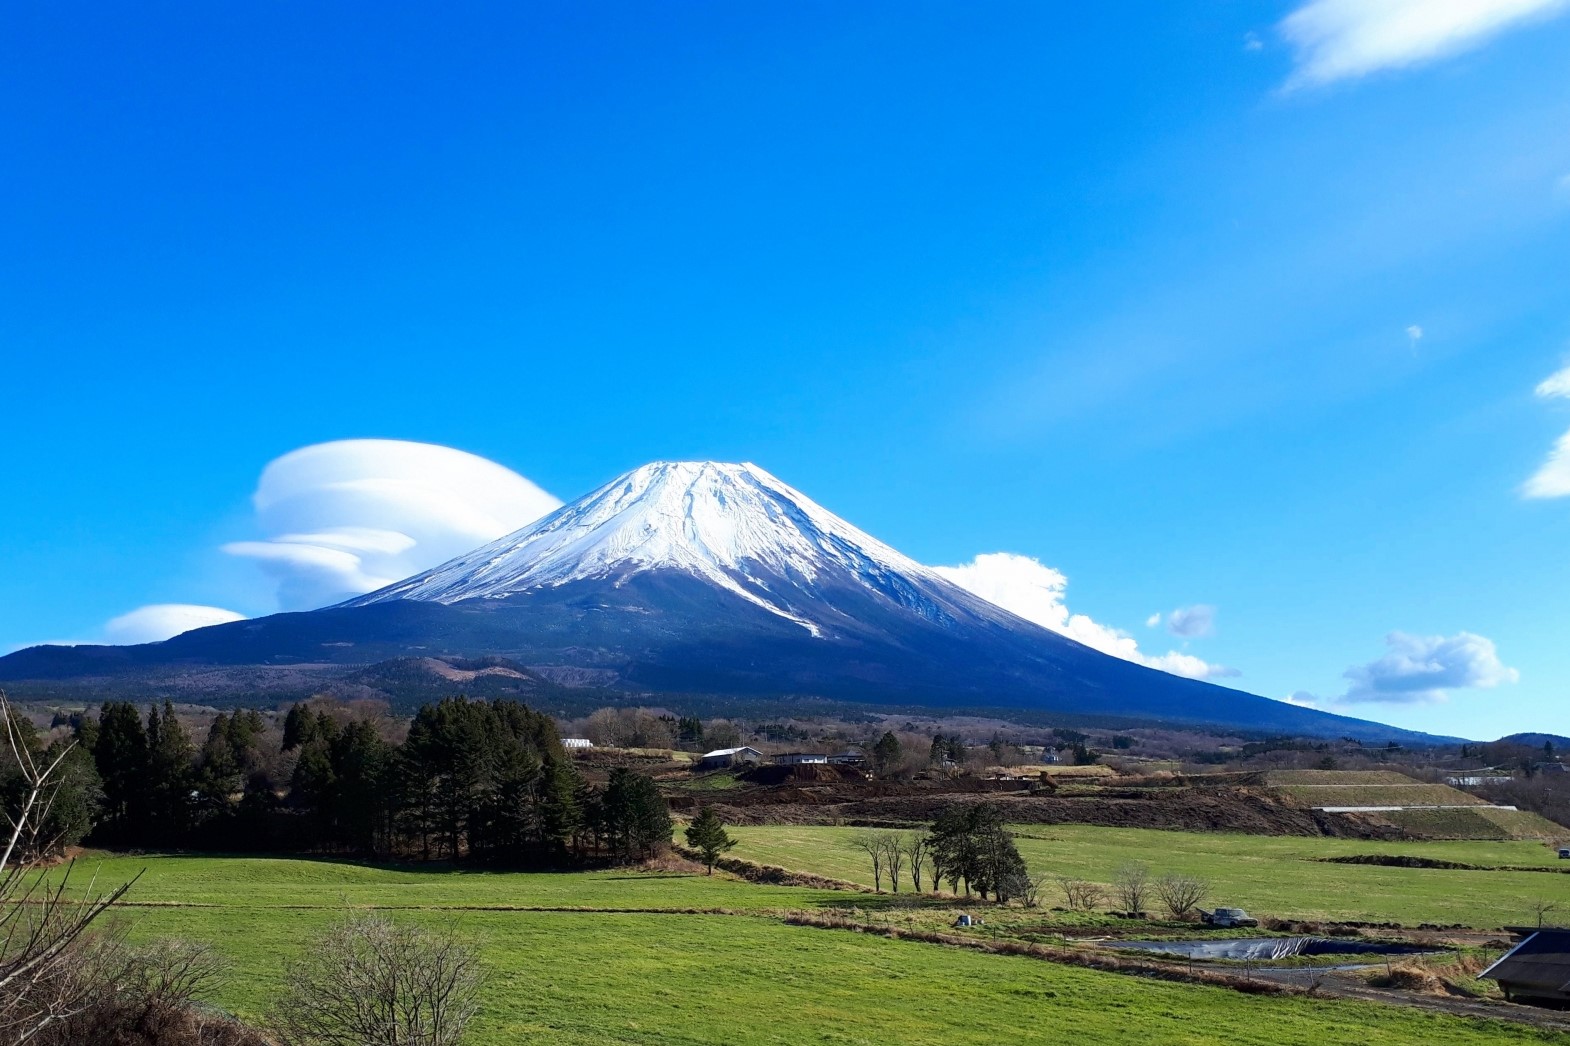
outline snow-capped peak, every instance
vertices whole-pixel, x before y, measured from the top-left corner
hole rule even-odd
[[[942,583],[927,569],[849,524],[756,465],[709,462],[655,462],[632,471],[526,527],[423,574],[349,602],[352,606],[398,599],[451,603],[478,598],[501,598],[586,579],[624,580],[641,572],[665,569],[700,577],[818,634],[820,624],[787,591],[798,586],[812,588],[830,575],[877,590],[907,604],[911,581]]]

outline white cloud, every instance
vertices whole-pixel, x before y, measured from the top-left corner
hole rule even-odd
[[[1256,52],[1260,51],[1264,48],[1264,44],[1258,33],[1251,31],[1247,31],[1244,35],[1243,47],[1246,52]]]
[[[1535,391],[1539,397],[1548,398],[1558,397],[1565,398],[1570,398],[1570,367],[1566,367],[1543,381],[1537,387]]]
[[[1152,657],[1139,651],[1136,640],[1124,631],[1098,623],[1085,615],[1071,613],[1063,600],[1068,582],[1065,574],[1030,557],[1009,553],[991,553],[977,556],[970,564],[933,568],[942,576],[974,594],[1036,624],[1102,652],[1171,673],[1199,679],[1238,675],[1236,670],[1211,664],[1191,655],[1174,651]]]
[[[1184,638],[1202,638],[1213,634],[1216,608],[1205,603],[1191,606],[1177,608],[1166,615],[1166,627],[1171,634]],[[1158,623],[1161,615],[1155,615]]]
[[[1379,659],[1347,669],[1343,675],[1352,684],[1339,701],[1347,703],[1438,703],[1448,700],[1448,690],[1464,688],[1491,688],[1518,680],[1519,672],[1500,662],[1494,643],[1485,637],[1463,631],[1452,636],[1420,636],[1394,630],[1386,638],[1388,652]]]
[[[520,475],[485,458],[443,446],[398,440],[369,439],[337,441],[304,447],[277,458],[263,470],[253,501],[263,539],[226,543],[223,551],[253,560],[276,579],[279,605],[284,609],[311,609],[378,588],[430,567],[519,528],[559,507],[562,502]]]
[[[1307,691],[1299,690],[1279,699],[1285,703],[1306,708],[1319,708],[1321,703],[1319,698]]]
[[[245,619],[243,615],[220,607],[188,604],[156,604],[144,606],[106,622],[103,630],[106,641],[113,644],[133,644],[158,642],[193,629]]]
[[[1415,342],[1421,340],[1424,334],[1423,327],[1414,324],[1406,327],[1405,332],[1410,341]]]
[[[1145,623],[1147,628],[1156,628],[1160,626],[1162,622],[1163,616],[1161,612],[1156,612],[1148,617]]]
[[[1570,496],[1570,432],[1566,432],[1557,440],[1546,461],[1523,487],[1523,495],[1530,498],[1550,498]],[[1570,398],[1570,366],[1541,382],[1536,389],[1536,394],[1543,398]]]
[[[1534,19],[1550,17],[1566,9],[1567,0],[1310,0],[1280,22],[1279,31],[1296,51],[1297,67],[1288,82],[1288,88],[1317,85],[1387,69],[1404,67],[1450,55],[1478,46],[1496,34]]]

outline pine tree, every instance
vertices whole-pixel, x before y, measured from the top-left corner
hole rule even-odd
[[[718,857],[737,844],[725,831],[722,821],[710,806],[704,806],[685,832],[688,844],[700,852],[711,876]]]
[[[150,709],[147,722],[149,811],[155,840],[165,844],[178,842],[189,828],[190,795],[192,780],[191,764],[194,749],[188,734],[176,716],[171,703],[165,699],[161,715],[157,705]]]
[[[873,747],[872,754],[875,768],[880,772],[885,772],[894,768],[899,762],[902,750],[899,740],[891,731],[886,731]]]
[[[107,702],[101,707],[98,734],[94,750],[95,761],[103,786],[106,829],[120,840],[138,840],[146,828],[147,812],[148,741],[141,718],[134,705],[127,702]]]

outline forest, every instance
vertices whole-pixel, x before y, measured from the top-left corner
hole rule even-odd
[[[405,725],[376,712],[333,703],[300,703],[290,709],[279,732],[255,709],[220,713],[198,744],[167,701],[141,714],[133,704],[111,700],[93,714],[70,715],[48,743],[26,719],[13,720],[24,744],[38,757],[64,756],[57,795],[35,846],[56,849],[82,843],[120,849],[338,853],[423,860],[447,859],[514,867],[554,867],[640,860],[669,842],[672,826],[667,804],[649,777],[615,768],[602,785],[586,780],[562,748],[553,719],[518,702],[451,697],[423,706]],[[15,767],[0,763],[0,801],[9,809],[23,783]]]

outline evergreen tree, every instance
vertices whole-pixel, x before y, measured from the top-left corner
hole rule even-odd
[[[1006,824],[1002,811],[993,803],[954,804],[944,809],[930,830],[930,854],[954,890],[962,880],[968,897],[974,888],[984,897],[1003,888],[1005,900],[1007,891],[1024,874],[1025,866]]]
[[[188,734],[176,716],[171,703],[167,699],[162,705],[162,715],[157,705],[149,709],[147,724],[149,816],[154,840],[164,844],[180,842],[190,828],[190,796],[192,781],[192,759],[194,750]]]
[[[649,856],[669,844],[673,828],[668,805],[651,778],[624,768],[614,768],[611,773],[602,804],[606,835],[614,853],[626,859]]]
[[[723,823],[711,806],[704,805],[685,831],[687,843],[701,854],[710,876],[718,857],[736,845],[734,840],[726,833]]]
[[[584,822],[584,812],[580,798],[584,783],[575,766],[564,760],[553,760],[545,765],[541,795],[541,819],[544,841],[559,855],[565,853],[578,837]]]
[[[314,739],[317,731],[317,717],[308,704],[297,703],[292,705],[286,715],[283,730],[282,751],[291,751]]]
[[[878,772],[886,772],[895,768],[899,763],[902,751],[901,744],[892,731],[886,731],[872,748],[872,756],[874,767]]]
[[[372,723],[361,720],[348,725],[331,747],[331,760],[335,784],[334,813],[338,840],[355,850],[376,852],[391,835],[390,823],[393,750],[381,737]]]
[[[133,705],[126,702],[106,702],[101,708],[94,754],[96,768],[102,781],[103,793],[104,832],[117,841],[134,841],[145,837],[148,811],[148,742],[141,718]]]

